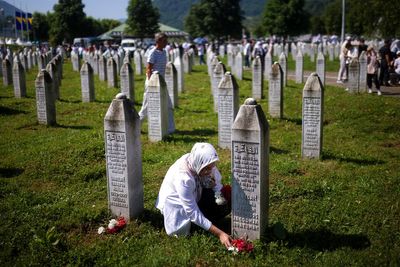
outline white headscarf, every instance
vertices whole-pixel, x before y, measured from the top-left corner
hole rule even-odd
[[[188,160],[189,168],[194,171],[195,171],[198,176],[200,172],[206,166],[219,160],[217,153],[215,149],[211,144],[207,143],[196,143],[193,147],[189,155]]]

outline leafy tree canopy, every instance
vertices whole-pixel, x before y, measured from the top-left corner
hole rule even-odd
[[[135,36],[139,38],[149,37],[154,35],[155,33],[159,31],[159,26],[158,24],[160,15],[157,8],[153,7],[151,0],[130,0],[128,6],[127,10],[128,14],[128,18],[126,22],[128,26],[128,30],[127,33]]]

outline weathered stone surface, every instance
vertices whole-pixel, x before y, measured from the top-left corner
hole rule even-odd
[[[53,90],[52,79],[48,72],[44,69],[41,69],[35,81],[36,95],[37,112],[38,120],[39,124],[52,125],[56,125],[56,112],[54,95]]]
[[[93,69],[89,63],[88,62],[84,62],[80,71],[81,81],[82,101],[85,102],[91,102],[95,101],[95,97],[94,78],[94,73]]]
[[[279,64],[280,63],[275,62],[272,66],[270,74],[269,85],[269,95],[268,99],[269,113],[271,117],[276,118],[282,118],[283,116],[283,72]]]
[[[263,98],[263,73],[261,60],[259,56],[258,56],[253,60],[252,65],[252,97],[256,99],[260,99]]]
[[[134,96],[134,77],[133,70],[130,63],[129,62],[125,62],[122,66],[120,72],[120,79],[121,93],[125,94],[133,103],[135,99]]]

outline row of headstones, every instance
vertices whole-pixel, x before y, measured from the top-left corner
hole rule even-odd
[[[229,126],[229,130],[219,128],[218,131],[224,131],[224,137],[229,141],[224,148],[231,148],[232,154],[231,162],[232,178],[232,233],[238,236],[246,236],[251,240],[260,239],[264,233],[268,224],[269,188],[269,126],[261,106],[253,99],[247,99],[238,111],[238,88],[234,76],[227,72],[220,84],[220,92],[219,96],[221,109],[219,114],[224,114],[217,119],[219,123]],[[123,94],[118,94],[111,104],[106,114],[104,122],[109,208],[114,215],[130,219],[138,217],[143,210],[144,205],[143,198],[142,157],[140,135],[140,121],[131,101]],[[308,78],[303,91],[303,101],[302,154],[306,157],[319,157],[322,145],[323,97],[323,85],[315,73]],[[158,88],[162,81],[162,77],[156,74],[152,76],[151,80]],[[166,103],[160,101],[158,109],[166,114]],[[151,94],[166,94],[161,92],[156,92],[151,89]],[[158,97],[151,97],[152,101]],[[160,127],[167,127],[161,123]]]

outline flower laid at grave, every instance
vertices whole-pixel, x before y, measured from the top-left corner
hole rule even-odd
[[[239,253],[250,253],[253,251],[254,247],[254,246],[251,241],[247,240],[247,238],[236,238],[238,239],[233,239],[231,243],[233,245],[227,249],[229,250],[227,251],[233,251],[231,252],[235,255]]]
[[[109,234],[113,234],[118,232],[126,226],[126,221],[124,217],[120,217],[116,220],[117,219],[112,219],[110,220],[108,225],[107,228],[103,227],[103,226],[98,228],[98,234],[102,234],[105,233]]]

